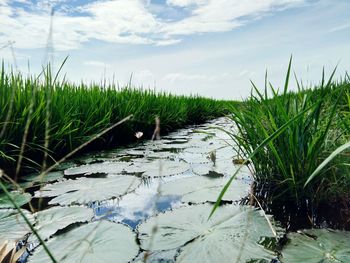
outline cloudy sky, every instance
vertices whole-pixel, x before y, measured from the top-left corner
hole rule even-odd
[[[306,83],[316,83],[320,80],[323,65],[328,73],[339,63],[338,76],[350,69],[350,0],[90,0],[0,0],[0,58],[5,60],[6,65],[15,65],[14,57],[19,70],[26,73],[30,64],[30,73],[39,73],[42,64],[51,59],[57,69],[60,62],[69,54],[69,58],[63,70],[70,81],[99,81],[103,78],[114,80],[121,85],[127,84],[132,74],[132,83],[136,86],[150,87],[178,94],[198,94],[215,98],[237,99],[246,97],[250,91],[250,79],[262,87],[265,70],[268,69],[269,79],[276,86],[282,85],[289,57],[293,53],[293,70]],[[50,16],[52,6],[55,12],[52,17],[52,36],[50,32]]]

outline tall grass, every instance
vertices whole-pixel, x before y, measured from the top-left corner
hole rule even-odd
[[[290,62],[282,94],[266,80],[264,92],[260,92],[258,88],[253,84],[253,91],[249,99],[239,107],[232,107],[232,119],[237,124],[238,133],[229,133],[237,146],[237,151],[241,158],[251,158],[250,168],[252,169],[255,182],[253,193],[269,212],[284,216],[290,227],[300,227],[300,224],[313,225],[319,214],[321,205],[327,203],[331,205],[341,201],[348,200],[350,183],[349,154],[345,151],[336,158],[335,162],[307,184],[308,179],[322,162],[338,147],[349,141],[350,137],[349,121],[350,117],[350,110],[348,100],[350,92],[350,80],[348,76],[342,81],[332,81],[333,73],[327,82],[324,78],[324,73],[320,85],[310,89],[303,88],[297,80],[298,92],[289,92],[289,83],[291,66]],[[266,140],[287,123],[289,124],[280,135],[270,140]],[[273,96],[268,96],[269,90]],[[266,143],[262,148],[262,141]]]
[[[28,167],[38,169],[45,168],[46,163],[66,154],[118,121],[132,114],[133,119],[114,129],[91,144],[88,149],[103,149],[136,141],[135,132],[142,131],[146,138],[150,138],[154,129],[154,121],[156,116],[160,118],[162,132],[164,133],[187,124],[198,123],[224,114],[228,111],[226,106],[231,103],[197,96],[177,96],[166,93],[158,93],[153,90],[142,90],[133,88],[129,85],[121,88],[113,84],[103,86],[96,84],[73,84],[67,81],[58,81],[57,75],[53,75],[49,67],[43,70],[42,74],[37,77],[33,76],[24,76],[20,73],[6,72],[2,64],[0,75],[0,167],[5,168],[9,174],[17,174]]]

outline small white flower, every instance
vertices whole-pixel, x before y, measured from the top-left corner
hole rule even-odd
[[[140,138],[143,136],[143,132],[136,132],[135,135],[135,137],[139,139]]]

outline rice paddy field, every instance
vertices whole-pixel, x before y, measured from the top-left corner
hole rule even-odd
[[[304,88],[296,78],[297,90],[290,90],[291,61],[281,89],[273,87],[266,79],[264,88],[254,84],[251,96],[241,102],[215,100],[196,96],[188,97],[112,85],[74,84],[60,80],[50,72],[49,67],[36,77],[6,72],[3,65],[0,78],[0,187],[0,262],[267,262],[294,263],[350,262],[350,78],[346,73],[343,79],[336,80],[323,74],[319,85]]]
[[[104,149],[138,141],[136,133],[142,132],[141,140],[145,138],[150,140],[154,132],[156,116],[160,121],[162,134],[189,124],[195,124],[224,115],[227,111],[227,105],[234,103],[194,96],[190,97],[176,96],[166,93],[158,93],[152,90],[145,90],[135,89],[130,86],[124,87],[118,87],[113,84],[108,85],[94,84],[82,84],[77,85],[64,81],[58,81],[56,76],[51,73],[49,67],[39,76],[26,76],[5,71],[3,64],[0,79],[0,136],[0,165],[12,177],[19,177],[28,170],[40,171],[45,166],[53,163],[63,156],[92,139],[92,137],[104,131],[125,118],[130,118],[123,123],[87,145],[81,151]]]
[[[349,165],[350,157],[349,152],[350,130],[350,80],[347,74],[344,79],[337,81],[332,80],[334,72],[328,80],[323,76],[320,84],[310,89],[304,89],[296,79],[298,92],[289,92],[289,77],[291,66],[290,63],[283,90],[279,93],[273,86],[266,83],[262,93],[253,83],[255,94],[240,107],[232,107],[232,120],[237,126],[238,132],[229,132],[230,136],[237,146],[237,153],[241,155],[241,159],[247,160],[254,176],[253,191],[256,205],[262,206],[266,212],[272,214],[281,221],[286,223],[287,229],[296,230],[318,226],[327,225],[335,228],[350,229],[349,212],[350,174]],[[267,97],[268,92],[273,93],[272,97]]]

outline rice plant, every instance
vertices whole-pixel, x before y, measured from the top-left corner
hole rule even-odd
[[[86,84],[74,84],[64,80],[58,81],[58,72],[55,76],[51,71],[50,66],[46,67],[39,76],[25,76],[20,73],[7,72],[3,63],[0,74],[0,166],[10,174],[17,175],[27,168],[39,170],[48,166],[46,162],[50,162],[75,149],[93,137],[122,119],[132,114],[133,119],[110,131],[89,145],[86,149],[91,150],[104,149],[136,141],[135,133],[140,131],[144,133],[144,138],[151,138],[154,127],[155,116],[159,118],[162,131],[164,133],[188,124],[198,123],[208,119],[224,115],[227,111],[228,102],[195,96],[177,96],[166,93],[158,93],[153,90],[147,90],[137,89],[130,86],[120,87],[113,84],[102,86],[96,83]]]
[[[340,156],[322,173],[308,181],[309,178],[326,157],[339,146],[348,142],[350,138],[348,97],[350,93],[350,80],[348,76],[343,80],[337,82],[332,80],[335,70],[326,83],[323,73],[321,84],[311,89],[305,89],[296,78],[298,88],[298,92],[288,92],[291,65],[290,61],[282,94],[266,80],[263,94],[253,83],[253,91],[249,99],[244,102],[240,107],[232,107],[232,120],[236,123],[238,132],[230,134],[236,145],[237,152],[242,159],[251,158],[249,166],[253,172],[255,183],[253,193],[267,211],[284,218],[278,218],[287,223],[287,227],[311,226],[325,219],[319,217],[326,205],[335,209],[338,214],[325,215],[337,217],[341,211],[339,203],[349,198],[348,190],[350,186],[349,167],[349,154],[344,150]],[[288,122],[288,124],[279,136],[270,137]],[[350,207],[346,207],[348,212]],[[272,96],[267,95],[271,92]]]

